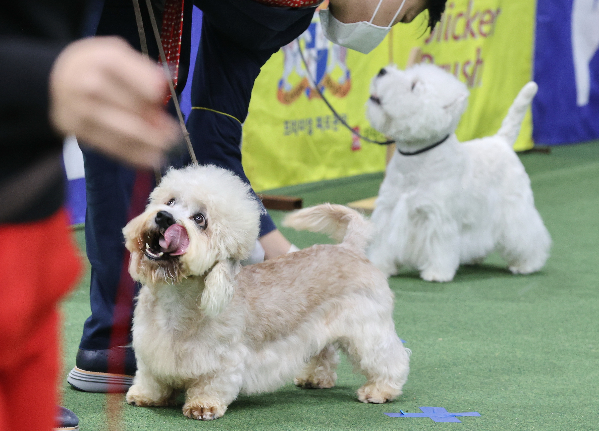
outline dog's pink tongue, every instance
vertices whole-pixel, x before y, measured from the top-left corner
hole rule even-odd
[[[160,237],[159,244],[163,252],[168,253],[175,256],[184,254],[189,245],[189,238],[186,229],[182,226],[178,224],[172,224],[165,232],[163,238]]]

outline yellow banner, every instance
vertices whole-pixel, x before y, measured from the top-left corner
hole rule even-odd
[[[385,167],[385,147],[359,140],[344,124],[373,140],[386,140],[371,128],[365,117],[365,104],[368,99],[370,81],[381,68],[392,62],[404,69],[411,53],[417,46],[422,61],[430,61],[447,68],[469,86],[471,93],[467,110],[456,133],[461,141],[496,133],[514,97],[531,76],[535,3],[531,1],[509,2],[498,0],[450,1],[441,22],[430,36],[426,28],[425,18],[418,17],[411,25],[396,25],[387,40],[367,56],[330,43],[323,34],[316,14],[308,30],[296,40],[276,53],[264,66],[255,84],[248,117],[244,125],[242,148],[244,169],[255,190],[259,191],[283,186],[383,171]],[[531,148],[531,118],[529,114],[523,125],[517,148]],[[328,107],[314,87],[314,81],[337,114]]]
[[[365,116],[365,104],[368,99],[370,79],[388,62],[387,48],[383,45],[367,56],[333,44],[324,37],[316,13],[309,29],[296,40],[273,55],[263,68],[255,84],[248,117],[244,125],[243,142],[242,146],[244,169],[256,191],[289,185],[337,178],[385,170],[385,147],[358,140],[342,123],[324,102],[311,83],[315,82],[338,114],[351,128],[363,133],[369,126]],[[370,138],[385,138],[371,131]]]

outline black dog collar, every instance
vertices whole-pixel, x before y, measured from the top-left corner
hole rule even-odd
[[[397,149],[399,153],[405,156],[411,156],[420,154],[430,150],[436,147],[444,142],[448,139],[450,135],[448,135],[444,137],[444,138],[437,142],[414,152],[405,152],[401,150],[398,147]]]

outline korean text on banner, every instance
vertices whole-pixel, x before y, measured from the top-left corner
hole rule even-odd
[[[281,49],[265,64],[255,84],[248,117],[244,124],[242,149],[244,169],[254,188],[258,191],[290,185],[383,171],[385,167],[385,147],[362,141],[350,132],[327,106],[310,82],[316,81],[319,88],[343,120],[352,128],[372,139],[385,140],[383,136],[371,129],[365,116],[365,105],[368,99],[370,81],[377,71],[388,64],[387,41],[367,56],[333,44],[325,39],[316,13],[310,27],[296,40]],[[303,65],[300,49],[308,66]]]

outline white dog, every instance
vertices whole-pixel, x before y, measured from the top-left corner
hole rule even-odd
[[[138,368],[133,385],[127,393],[126,402],[140,406],[159,406],[172,404],[179,391],[185,391],[184,414],[191,418],[207,420],[221,417],[240,393],[254,393],[274,390],[296,376],[296,386],[329,389],[336,380],[337,348],[341,348],[368,379],[358,391],[359,401],[381,404],[400,395],[409,371],[409,355],[395,332],[392,316],[393,296],[385,276],[367,259],[364,253],[371,225],[359,213],[342,206],[328,204],[302,210],[289,216],[286,222],[292,227],[324,232],[343,242],[337,245],[319,245],[256,265],[241,267],[239,261],[248,256],[257,239],[260,210],[248,187],[231,173],[213,166],[194,166],[179,170],[171,170],[152,193],[147,209],[124,228],[127,249],[131,252],[130,274],[143,284],[134,313],[133,342]]]
[[[529,179],[522,164],[512,148],[524,116],[537,90],[535,82],[526,84],[516,98],[496,135],[461,143],[454,132],[467,103],[468,93],[467,87],[449,73],[432,64],[418,64],[404,71],[391,67],[383,68],[371,83],[371,98],[367,103],[367,116],[373,127],[396,141],[397,150],[388,165],[372,217],[376,232],[367,254],[375,265],[388,275],[396,274],[401,266],[416,268],[424,280],[444,282],[452,280],[459,265],[479,263],[492,251],[498,251],[508,263],[510,272],[524,274],[538,271],[546,263],[551,242],[549,234],[535,206]]]

